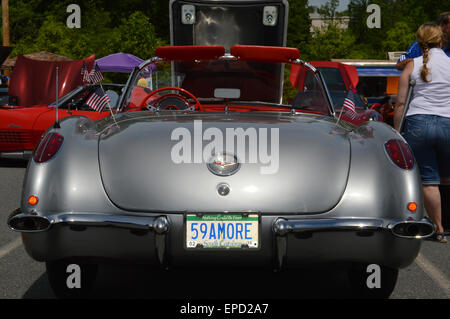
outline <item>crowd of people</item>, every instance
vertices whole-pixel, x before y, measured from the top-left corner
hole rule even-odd
[[[450,12],[445,12],[439,15],[437,24],[433,23],[426,23],[420,26],[416,33],[417,41],[412,44],[406,53],[402,55],[397,63],[397,69],[402,70],[394,115],[394,126],[398,131],[404,126],[404,137],[412,149],[421,174],[424,197],[424,204],[428,215],[435,225],[436,231],[434,239],[439,242],[446,243],[447,241],[442,223],[441,195],[439,189],[439,185],[450,185]],[[409,89],[413,90],[408,104],[407,98]]]

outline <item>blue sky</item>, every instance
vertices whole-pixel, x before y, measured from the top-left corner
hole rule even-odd
[[[319,7],[324,4],[330,1],[328,0],[309,0],[309,5],[311,6],[315,6]],[[350,0],[340,0],[338,11],[342,11],[346,10]]]

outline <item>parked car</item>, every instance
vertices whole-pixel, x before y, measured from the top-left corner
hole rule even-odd
[[[382,114],[384,121],[389,125],[393,127],[394,126],[393,121],[395,107],[396,95],[386,95],[381,99],[379,103],[375,103],[371,105],[371,109],[372,109]]]
[[[254,268],[280,271],[320,265],[338,264],[347,268],[352,289],[357,296],[387,297],[395,287],[398,269],[410,265],[419,253],[422,238],[433,235],[433,224],[425,218],[419,172],[410,149],[403,137],[382,122],[368,121],[357,126],[337,119],[333,103],[319,70],[299,59],[299,51],[293,48],[234,45],[227,54],[223,46],[158,47],[154,58],[147,61],[132,73],[119,100],[117,118],[107,117],[97,120],[85,115],[65,117],[58,128],[50,128],[37,147],[27,169],[20,208],[9,215],[8,226],[21,233],[26,250],[33,259],[46,263],[49,281],[57,296],[70,296],[88,293],[94,282],[99,262],[110,259],[160,266],[169,270],[173,267],[229,267]],[[303,66],[311,78],[294,103],[282,100],[283,94],[283,72],[285,64]],[[82,284],[80,289],[69,289],[66,284],[68,264],[81,266]],[[142,78],[146,79],[151,91],[138,103],[131,103],[135,86]],[[381,270],[381,287],[371,288],[367,285],[369,265]],[[147,70],[153,65],[158,69],[153,74]]]
[[[5,105],[10,104],[10,98],[8,94],[8,88],[6,87],[1,87],[0,90],[0,105]]]
[[[358,74],[355,66],[343,64],[344,63],[325,61],[310,61],[309,63],[321,71],[334,104],[335,109],[338,117],[342,112],[341,119],[352,123],[358,125],[366,121],[384,121],[382,114],[371,108],[366,99],[361,97],[356,90],[359,80]],[[343,108],[344,101],[348,94],[348,90],[353,90],[358,94],[353,94],[356,112],[356,115],[354,116],[347,112]]]
[[[4,105],[0,105],[0,158],[28,159],[31,155],[36,145],[45,131],[56,122],[56,101],[48,105],[37,105],[30,107],[11,106],[10,104]],[[85,103],[99,85],[91,85],[78,86],[78,88],[61,97],[59,103],[58,116],[60,120],[66,117],[75,115],[86,116],[94,120],[97,120],[110,114],[109,108],[105,108],[102,112],[97,112]],[[112,108],[116,104],[123,85],[113,84],[103,84],[104,89],[111,99]]]

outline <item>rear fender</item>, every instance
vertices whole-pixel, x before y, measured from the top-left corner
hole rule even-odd
[[[61,120],[59,129],[52,126],[46,133],[55,132],[63,136],[64,140],[60,150],[49,160],[42,163],[37,163],[31,158],[25,177],[21,207],[24,214],[32,211],[40,216],[44,216],[56,213],[87,212],[108,212],[113,213],[118,211],[110,202],[102,187],[98,161],[98,133],[95,123],[87,117],[77,116],[72,116]],[[37,205],[31,206],[26,200],[32,194],[39,198]]]
[[[358,217],[381,218],[388,220],[406,220],[410,218],[418,221],[424,217],[423,197],[420,174],[416,163],[411,170],[401,169],[392,163],[385,150],[384,143],[391,139],[399,139],[404,141],[403,137],[391,127],[382,122],[370,121],[362,124],[349,134],[349,138],[351,145],[351,166],[346,190],[340,202],[331,213],[348,217],[349,212],[354,212]],[[408,211],[407,207],[409,202],[416,202],[418,207],[415,212]]]

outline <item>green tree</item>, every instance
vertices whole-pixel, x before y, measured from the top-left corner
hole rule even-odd
[[[394,50],[406,50],[415,39],[415,32],[420,25],[428,21],[436,22],[439,12],[448,11],[450,7],[450,0],[429,0],[425,1],[421,0],[350,0],[348,11],[350,17],[349,30],[356,40],[355,50],[364,54],[364,58],[385,58],[386,52]],[[367,6],[372,3],[379,4],[381,11],[381,29],[368,29],[366,22],[367,18],[371,13],[366,12]]]
[[[136,11],[127,19],[123,19],[121,24],[114,32],[114,36],[109,39],[108,46],[115,48],[116,52],[119,51],[133,54],[144,59],[148,58],[154,55],[156,47],[164,44],[164,41],[156,37],[154,26],[150,22],[148,17],[144,14],[142,12]]]
[[[297,0],[289,2],[289,19],[288,26],[287,47],[296,47],[303,50],[306,45],[309,41],[311,37],[310,29],[311,25],[311,20],[309,16],[310,11],[308,7],[308,0]]]
[[[355,43],[355,38],[348,31],[340,29],[337,25],[331,24],[325,29],[321,29],[315,28],[313,36],[307,47],[308,56],[310,60],[328,60],[332,58],[346,58],[353,57],[357,58],[354,53],[353,50]]]
[[[338,0],[330,0],[330,1],[323,5],[318,9],[318,13],[322,15],[323,18],[328,20],[330,24],[331,23],[336,23],[336,21],[335,21],[338,16],[337,9],[339,5],[340,1]]]
[[[386,35],[386,39],[383,41],[381,46],[384,52],[395,51],[403,51],[411,45],[415,40],[415,33],[405,21],[399,21],[394,24],[393,28],[387,31]]]

